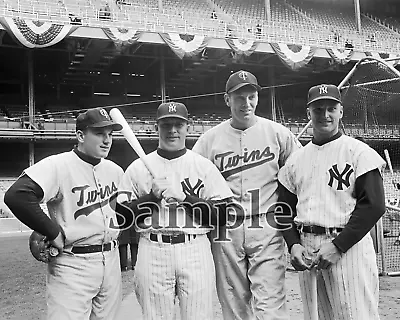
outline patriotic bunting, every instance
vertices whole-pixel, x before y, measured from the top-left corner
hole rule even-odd
[[[399,57],[400,56],[396,54],[392,54],[373,52],[365,52],[366,56],[370,56],[376,58],[385,60],[386,59]],[[399,61],[400,60],[396,60],[392,61],[386,62],[394,67],[398,65]]]
[[[42,48],[52,46],[58,43],[75,30],[77,27],[69,25],[53,24],[54,23],[26,20],[17,18],[1,17],[0,22],[10,35],[18,42],[28,48]]]
[[[119,28],[103,28],[104,33],[113,41],[117,49],[120,50],[124,46],[131,45],[136,42],[137,42],[141,34],[141,32],[136,30],[131,29]]]
[[[254,41],[250,40],[238,39],[227,38],[226,41],[228,45],[232,48],[236,54],[241,55],[249,56],[254,52],[256,48],[258,43]]]
[[[206,47],[209,42],[209,38],[205,37],[206,36],[195,35],[192,40],[187,41],[181,38],[180,34],[174,33],[160,33],[160,35],[165,42],[174,52],[181,60],[185,57],[191,57],[196,55],[202,51]]]
[[[346,64],[350,61],[354,53],[354,50],[352,49],[326,49],[328,53],[333,59],[337,64],[345,65]]]
[[[289,45],[280,43],[271,43],[271,46],[280,59],[284,62],[286,66],[295,71],[305,66],[313,57],[316,51],[316,48],[308,46]],[[295,50],[299,48],[301,50]]]

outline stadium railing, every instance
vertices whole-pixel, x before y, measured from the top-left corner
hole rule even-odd
[[[351,43],[358,51],[376,51],[390,53],[400,51],[400,38],[389,32],[375,32],[375,42],[370,42],[371,32],[359,32],[347,29],[337,31],[343,36],[336,40],[332,35],[332,31],[310,24],[305,25],[291,23],[286,20],[280,21],[262,22],[260,32],[254,32],[254,27],[259,24],[259,20],[250,21],[245,25],[237,23],[237,24],[216,19],[206,19],[194,16],[189,19],[153,10],[145,10],[141,7],[133,6],[124,6],[123,10],[112,10],[106,20],[99,15],[100,10],[88,5],[82,6],[70,4],[63,7],[51,5],[49,1],[38,4],[30,5],[23,1],[19,1],[17,6],[12,6],[7,2],[0,3],[0,15],[8,17],[38,20],[55,23],[66,23],[92,27],[109,27],[134,28],[141,31],[158,32],[171,32],[196,34],[219,38],[231,37],[270,42],[295,43],[330,48],[344,48],[347,42]],[[79,19],[79,23],[72,19],[71,15]],[[314,31],[318,28],[318,33]]]

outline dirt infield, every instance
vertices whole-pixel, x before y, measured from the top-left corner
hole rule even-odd
[[[26,233],[22,235],[12,236],[0,236],[0,281],[1,285],[0,306],[0,320],[30,319],[35,320],[44,319],[46,306],[45,301],[45,265],[34,260],[29,251],[27,243],[29,234]],[[380,277],[380,311],[381,319],[386,320],[400,319],[400,277]],[[297,273],[288,271],[287,277],[288,301],[291,319],[301,320],[303,315],[297,279]],[[124,312],[131,319],[141,319],[140,313],[137,307],[134,303],[133,285],[132,280],[134,271],[123,272],[123,295],[126,303],[123,303]],[[215,297],[215,319],[222,319],[219,305]],[[121,314],[120,320],[128,318]]]

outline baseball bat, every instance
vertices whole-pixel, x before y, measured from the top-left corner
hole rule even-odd
[[[310,271],[310,285],[311,293],[310,291],[311,297],[311,308],[310,312],[311,312],[310,316],[310,320],[318,320],[318,310],[317,291],[317,271],[316,267],[313,267]]]
[[[128,124],[125,118],[122,114],[118,108],[112,108],[109,113],[114,122],[119,123],[122,127],[121,133],[122,133],[127,141],[142,161],[147,169],[149,171],[153,178],[157,177],[154,170],[149,163],[146,158],[146,154],[143,149],[136,136]],[[165,200],[169,205],[173,205],[177,203],[175,199],[170,198]]]
[[[156,175],[150,164],[148,162],[146,158],[145,159],[146,154],[143,149],[137,138],[124,117],[118,108],[114,108],[109,111],[110,116],[114,121],[122,126],[121,132],[124,136],[127,141],[139,157],[143,162],[147,169],[155,179]]]
[[[389,169],[392,176],[392,179],[394,174],[392,165],[388,150],[386,149],[384,149],[384,153],[386,160],[388,164]]]

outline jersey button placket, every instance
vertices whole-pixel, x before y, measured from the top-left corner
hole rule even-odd
[[[248,202],[248,197],[246,188],[248,179],[243,171],[241,171],[241,198],[243,202]],[[241,152],[240,157],[239,166],[243,166],[244,164],[244,155],[247,150],[245,141],[246,133],[242,131],[241,138]],[[245,207],[245,213],[247,216],[248,212],[247,206],[243,206]]]
[[[104,245],[107,234],[106,231],[106,218],[102,207],[101,206],[101,200],[102,202],[100,189],[101,187],[101,183],[99,179],[96,174],[96,169],[97,168],[93,167],[93,175],[97,191],[98,195],[97,200],[99,204],[99,209],[101,213],[103,218],[103,222],[104,228],[103,232],[102,251],[102,261],[104,266],[105,264]]]

